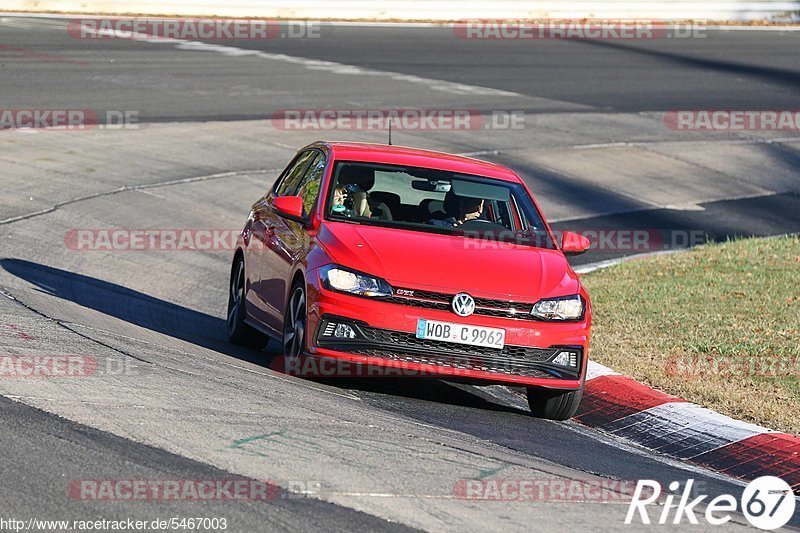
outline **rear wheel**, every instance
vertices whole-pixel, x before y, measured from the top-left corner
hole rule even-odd
[[[268,341],[268,337],[254,329],[245,323],[246,312],[245,307],[245,295],[244,291],[245,279],[244,263],[241,258],[235,263],[230,281],[230,285],[227,318],[227,332],[228,338],[231,343],[258,349],[263,349]]]
[[[573,391],[561,391],[545,389],[527,388],[527,395],[530,408],[533,415],[540,418],[561,421],[567,420],[573,417],[577,411],[582,397],[583,388]]]

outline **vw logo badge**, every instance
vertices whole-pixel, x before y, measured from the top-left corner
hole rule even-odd
[[[455,313],[460,316],[465,317],[472,315],[475,310],[475,301],[469,294],[463,293],[459,293],[452,299],[452,308]]]

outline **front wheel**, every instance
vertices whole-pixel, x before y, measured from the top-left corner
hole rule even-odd
[[[305,350],[306,299],[305,290],[303,284],[296,284],[292,290],[287,307],[284,322],[284,330],[283,341],[284,355],[289,359],[295,359],[301,355]]]
[[[583,386],[580,389],[572,391],[562,391],[545,389],[527,388],[527,395],[530,408],[533,415],[537,417],[551,420],[562,421],[572,418],[576,413],[580,404],[583,391]]]

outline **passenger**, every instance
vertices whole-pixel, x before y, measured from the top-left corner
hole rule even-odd
[[[385,203],[373,201],[370,197],[370,192],[375,184],[375,169],[354,164],[346,165],[341,171],[337,183],[344,186],[349,197],[346,201],[347,208],[352,210],[352,216],[392,221],[393,217]],[[352,205],[349,204],[352,199]]]
[[[367,193],[362,190],[355,184],[335,187],[332,210],[335,213],[344,215],[348,217],[356,216],[369,218],[372,214],[367,199]]]
[[[346,192],[344,187],[339,186],[334,190],[334,195],[332,209],[333,212],[339,214],[346,214],[348,210],[345,204],[346,196]]]
[[[345,187],[353,203],[353,212],[354,216],[369,218],[373,215],[369,205],[367,192],[363,191],[357,184],[346,185]]]

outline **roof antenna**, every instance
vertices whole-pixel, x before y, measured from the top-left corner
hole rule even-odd
[[[388,121],[388,134],[389,136],[388,143],[391,147],[392,143],[392,121],[390,118]]]

